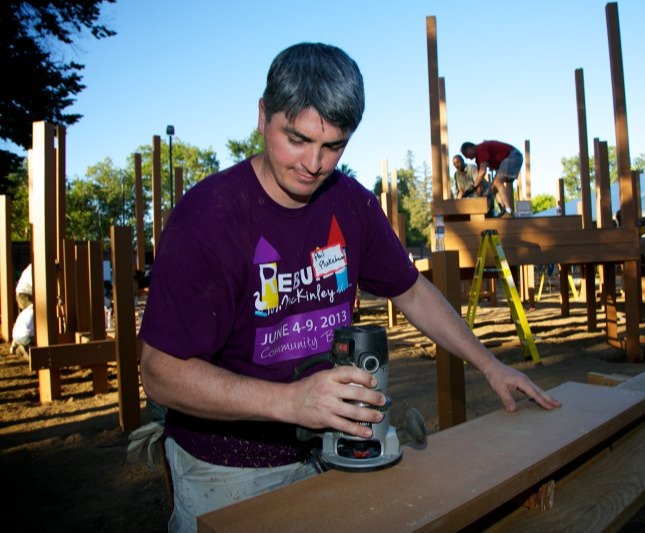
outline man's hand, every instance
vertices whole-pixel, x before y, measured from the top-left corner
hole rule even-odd
[[[307,428],[314,429],[330,428],[363,438],[369,438],[373,435],[371,429],[362,423],[379,423],[384,415],[378,410],[368,407],[362,407],[349,402],[360,402],[376,406],[383,406],[386,400],[383,394],[372,389],[377,383],[375,378],[370,373],[352,366],[338,366],[333,369],[316,373],[291,384],[290,409],[293,414],[292,422]]]
[[[514,390],[519,390],[535,401],[538,405],[547,410],[551,410],[555,408],[560,407],[560,403],[530,380],[526,375],[494,359],[488,368],[483,371],[483,372],[491,387],[499,396],[507,412],[514,412],[516,409],[516,403],[511,394]]]

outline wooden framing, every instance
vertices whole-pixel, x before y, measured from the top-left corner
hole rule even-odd
[[[153,250],[155,255],[158,248],[161,235],[162,225],[162,182],[160,158],[160,136],[154,135],[152,145],[152,177],[153,231]]]
[[[15,300],[15,285],[13,267],[12,251],[11,228],[11,202],[10,198],[4,195],[0,195],[0,324],[1,326],[0,335],[5,342],[10,342],[11,338],[13,325],[17,316]]]
[[[616,387],[603,387],[568,382],[548,392],[562,402],[561,408],[548,412],[528,400],[520,402],[516,413],[510,414],[500,410],[431,435],[422,450],[405,446],[402,461],[395,466],[370,473],[368,484],[364,474],[333,470],[291,485],[198,517],[198,530],[203,533],[213,531],[241,532],[250,531],[457,531],[470,526],[477,532],[486,528],[476,526],[478,520],[504,510],[504,506],[518,498],[525,499],[526,491],[537,491],[543,485],[555,480],[555,502],[559,499],[559,483],[574,464],[587,459],[590,465],[595,465],[590,453],[639,423],[640,436],[645,430],[645,373]],[[622,500],[615,510],[624,516],[639,510],[634,506],[645,494],[645,446],[638,435],[632,440],[641,444],[619,452],[642,472],[632,485],[629,499]],[[624,481],[620,471],[605,470],[604,487],[613,481],[612,489],[619,490]],[[584,508],[578,512],[578,520],[584,520]],[[369,503],[357,506],[357,501]]]
[[[136,231],[136,269],[141,272],[145,272],[145,247],[146,249],[144,226],[144,204],[142,178],[142,165],[141,154],[135,152],[134,157],[135,187],[135,209]]]

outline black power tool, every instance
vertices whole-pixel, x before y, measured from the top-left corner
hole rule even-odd
[[[368,439],[333,430],[322,433],[322,448],[319,453],[321,461],[327,466],[347,471],[365,471],[381,469],[396,464],[402,457],[401,445],[410,442],[424,444],[428,435],[423,417],[417,409],[411,408],[406,412],[404,427],[398,430],[390,425],[389,409],[393,403],[386,395],[386,404],[379,407],[356,401],[359,406],[381,410],[384,415],[382,420],[377,424],[364,423],[372,428],[372,436]],[[336,329],[329,359],[334,366],[353,365],[374,375],[377,381],[376,390],[385,394],[388,384],[388,344],[386,332],[383,327],[374,325],[349,326]],[[301,439],[312,438],[315,434],[305,430],[300,430],[299,435]]]

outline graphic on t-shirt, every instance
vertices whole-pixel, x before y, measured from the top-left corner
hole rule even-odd
[[[343,254],[344,261],[340,269],[335,272],[338,291],[341,292],[345,290],[349,287],[345,256],[346,246],[344,236],[341,231],[335,216],[333,216],[328,241],[328,245],[336,244],[340,247]]]
[[[270,310],[278,308],[278,298],[277,263],[280,259],[278,252],[261,236],[256,247],[254,258],[254,264],[258,265],[261,290],[254,293],[255,301],[256,314],[262,316],[266,316]]]
[[[294,272],[284,271],[284,266],[280,267],[281,255],[266,238],[260,238],[256,246],[254,261],[258,272],[260,290],[255,292],[255,316],[268,317],[278,312],[289,313],[277,323],[256,329],[256,334],[253,360],[256,364],[267,365],[292,359],[298,359],[330,350],[334,328],[351,324],[351,306],[346,297],[340,299],[345,301],[337,302],[337,296],[349,288],[345,238],[335,217],[331,221],[326,245],[318,246],[309,253],[309,263]],[[311,302],[316,304],[311,311],[297,313],[298,305]]]
[[[290,315],[277,324],[257,329],[253,357],[253,362],[258,365],[266,366],[289,360],[304,358],[324,352],[329,351],[333,338],[334,330],[339,327],[349,325],[351,318],[349,301],[338,305],[305,313]]]

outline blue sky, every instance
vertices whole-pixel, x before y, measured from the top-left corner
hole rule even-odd
[[[257,125],[257,102],[263,91],[267,69],[274,56],[284,48],[299,41],[322,41],[342,47],[356,60],[364,76],[367,103],[364,118],[340,161],[355,170],[360,181],[371,190],[381,170],[381,160],[387,159],[390,167],[404,167],[408,150],[413,152],[418,167],[425,161],[431,169],[426,36],[426,16],[437,17],[439,73],[446,81],[449,152],[454,155],[463,141],[502,140],[524,149],[525,139],[531,142],[531,175],[533,196],[540,193],[556,195],[562,157],[579,153],[574,71],[581,67],[584,73],[590,154],[595,136],[614,146],[615,135],[604,0],[542,0],[538,2],[520,2],[516,0],[404,0],[397,2],[377,0],[328,0],[324,2],[227,0],[122,0],[104,10],[104,21],[119,34],[102,42],[86,37],[76,43],[70,58],[85,64],[84,89],[71,110],[85,116],[67,131],[67,177],[82,177],[88,167],[108,157],[118,166],[125,166],[128,157],[138,146],[151,143],[153,134],[165,137],[166,125],[174,124],[177,140],[215,150],[223,167],[231,163],[226,147],[227,139],[245,139]],[[645,83],[643,27],[645,20],[644,0],[619,0],[618,5],[624,66],[631,157],[645,153]]]

